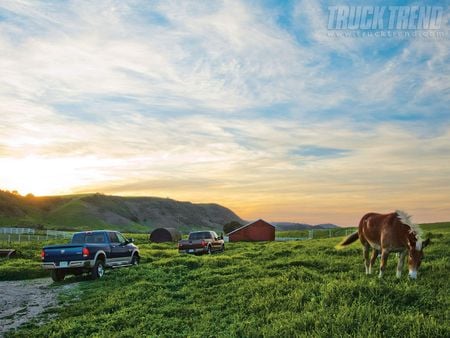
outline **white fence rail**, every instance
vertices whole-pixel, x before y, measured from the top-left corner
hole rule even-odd
[[[35,229],[31,228],[24,228],[6,227],[0,227],[0,234],[35,234]]]
[[[59,238],[64,239],[71,238],[74,233],[63,231],[51,230],[41,231],[37,231],[31,228],[24,228],[4,227],[0,227],[0,242],[5,242],[10,243],[15,242],[38,241],[42,241]]]
[[[47,236],[54,237],[67,238],[71,238],[73,234],[72,232],[59,231],[53,230],[47,230],[46,232]]]

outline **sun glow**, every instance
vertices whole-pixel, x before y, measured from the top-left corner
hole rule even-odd
[[[93,165],[93,159],[70,158],[43,158],[30,156],[19,159],[0,159],[1,176],[0,177],[0,185],[2,189],[15,190],[22,194],[31,193],[35,195],[47,195],[71,193],[74,187],[84,186],[93,180],[99,179],[101,175],[92,171],[88,172],[92,175],[88,177],[79,170]]]

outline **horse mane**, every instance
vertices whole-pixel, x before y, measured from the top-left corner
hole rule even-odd
[[[422,230],[419,225],[412,222],[411,220],[412,216],[401,210],[396,210],[396,213],[401,222],[406,225],[410,227],[410,228],[409,232],[413,234],[416,238],[418,244],[420,245],[422,241],[422,234],[423,234]]]

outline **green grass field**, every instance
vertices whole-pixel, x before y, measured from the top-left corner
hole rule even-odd
[[[76,284],[76,288],[69,294],[60,295],[64,306],[51,311],[57,313],[57,317],[41,326],[31,322],[8,336],[27,337],[118,336],[122,337],[153,336],[178,337],[182,336],[253,337],[339,337],[348,336],[389,337],[450,337],[450,260],[449,256],[450,234],[438,226],[438,230],[432,230],[432,244],[427,248],[424,261],[419,271],[419,280],[410,281],[405,274],[399,281],[395,277],[396,256],[391,254],[386,277],[380,281],[376,275],[365,276],[360,245],[356,244],[340,251],[333,249],[339,238],[284,242],[260,243],[228,243],[225,253],[208,256],[196,256],[178,255],[174,244],[146,244],[146,236],[138,235],[136,239],[142,251],[142,264],[138,267],[108,271],[104,279],[96,281],[70,277],[63,283]],[[33,250],[23,250],[34,258]]]

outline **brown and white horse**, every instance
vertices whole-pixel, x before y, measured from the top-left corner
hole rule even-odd
[[[413,279],[417,279],[417,270],[420,265],[423,258],[423,250],[429,243],[429,239],[423,241],[421,237],[422,232],[419,226],[411,222],[411,216],[402,211],[397,210],[396,212],[388,214],[369,213],[363,216],[359,224],[358,232],[353,233],[341,242],[339,246],[345,246],[354,242],[359,238],[363,246],[366,274],[371,274],[374,263],[379,253],[381,252],[381,259],[379,277],[383,276],[386,266],[388,256],[390,252],[399,252],[399,258],[396,276],[400,278],[404,263],[404,258],[408,253],[409,276]],[[372,254],[369,260],[369,250],[372,246]]]

